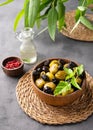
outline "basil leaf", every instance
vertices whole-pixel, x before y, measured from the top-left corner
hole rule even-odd
[[[70,74],[74,72],[69,68],[64,67],[64,71],[68,74]]]
[[[55,34],[56,30],[57,18],[57,12],[55,8],[53,7],[49,10],[48,17],[48,28],[49,34],[52,40],[55,40]]]
[[[7,0],[4,2],[0,3],[0,6],[2,6],[10,3],[14,1],[15,0]]]
[[[81,89],[81,87],[77,84],[76,79],[75,77],[72,77],[71,82],[72,85],[78,89],[82,90]]]
[[[86,17],[82,16],[80,16],[80,22],[84,25],[91,30],[93,30],[93,25]]]
[[[79,76],[83,73],[84,69],[83,65],[79,65],[78,67],[75,67],[74,72],[78,74],[76,75]]]
[[[54,91],[54,95],[56,95],[54,96],[62,94],[62,92],[67,91],[70,86],[70,90],[71,88],[71,86],[68,82],[64,81],[60,81],[58,85],[56,87]]]
[[[61,90],[62,95],[66,95],[66,93],[69,93],[67,92],[71,90],[71,84],[68,83],[62,90],[62,92]]]
[[[39,12],[40,0],[30,0],[29,7],[29,16],[28,14],[29,26],[32,27],[33,27],[37,18],[37,16]]]
[[[22,9],[17,15],[14,21],[14,28],[13,26],[14,30],[15,32],[18,25],[19,22],[24,14],[24,9]]]

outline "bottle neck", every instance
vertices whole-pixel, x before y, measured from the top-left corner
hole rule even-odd
[[[29,40],[33,40],[34,38],[34,33],[32,29],[33,28],[26,28],[23,30],[19,33],[18,33],[17,37],[21,42],[25,40],[25,41]]]

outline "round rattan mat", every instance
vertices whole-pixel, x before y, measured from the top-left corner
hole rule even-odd
[[[79,24],[75,30],[71,33],[70,33],[75,24],[75,11],[69,11],[71,12],[67,12],[65,17],[66,23],[66,29],[61,31],[62,34],[68,37],[76,40],[85,41],[91,41],[92,43],[93,39],[93,31],[88,29],[89,28],[86,28],[83,24]],[[87,14],[88,19],[93,22],[93,15],[91,14]]]
[[[30,71],[24,75],[19,81],[16,88],[16,92],[17,100],[20,106],[24,112],[32,118],[41,123],[46,124],[60,124],[73,123],[80,122],[88,118],[93,112],[93,81],[92,77],[88,74],[87,75],[87,79],[89,83],[89,87],[86,88],[84,93],[81,97],[71,104],[67,106],[61,107],[55,107],[47,104],[43,102],[39,99],[31,86],[31,71]]]

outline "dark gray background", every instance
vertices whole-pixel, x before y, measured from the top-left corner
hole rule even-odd
[[[14,78],[6,76],[3,72],[1,68],[0,69],[0,130],[50,130],[48,129],[55,130],[83,130],[81,129],[88,130],[92,130],[93,128],[93,116],[89,117],[87,120],[80,123],[72,124],[61,125],[55,126],[43,125],[34,120],[30,118],[22,111],[17,102],[15,92],[16,86],[18,82],[19,78]],[[45,58],[54,57],[71,58],[69,59],[74,60],[80,63],[84,64],[86,70],[93,76],[93,43],[87,42],[76,41],[63,36],[59,33],[56,34],[56,41],[54,42],[51,40],[49,36],[47,31],[45,32],[35,39],[35,44],[37,49],[38,55],[38,61],[40,61]],[[23,1],[24,0],[14,0],[16,1],[6,6],[0,7],[0,63],[5,57],[10,56],[20,56],[19,52],[19,48],[21,43],[15,38],[15,34],[13,31],[13,25],[14,19],[16,15],[22,7]],[[70,0],[67,4],[67,10],[70,10],[75,8],[77,4],[77,0],[73,1],[74,0]],[[25,72],[32,68],[32,65],[25,65],[24,68]],[[17,31],[21,30],[23,27],[23,20],[21,20],[20,24]],[[46,22],[44,21],[43,20],[41,29],[45,27],[46,26]],[[34,29],[36,33],[40,31],[35,28]]]

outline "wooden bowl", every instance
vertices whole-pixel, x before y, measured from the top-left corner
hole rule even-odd
[[[11,76],[18,76],[22,74],[23,72],[24,63],[23,62],[19,57],[12,56],[10,57],[5,58],[2,62],[2,65],[1,66],[6,75]],[[20,64],[19,66],[15,68],[11,68],[11,69],[6,67],[6,64],[11,61],[15,60],[21,63]]]
[[[32,86],[35,92],[40,99],[46,103],[50,105],[57,106],[62,106],[67,105],[72,103],[82,95],[84,91],[85,87],[87,84],[85,70],[84,73],[84,78],[82,82],[82,86],[80,87],[83,89],[79,90],[79,89],[70,94],[69,94],[65,96],[56,96],[49,94],[46,93],[41,90],[36,86],[35,82],[35,78],[33,74],[33,71],[40,67],[42,67],[45,61],[48,60],[50,61],[55,59],[59,60],[57,59],[61,59],[62,58],[53,58],[51,59],[47,59],[43,61],[38,64],[33,68],[31,76],[32,80]],[[61,60],[64,60],[64,62],[68,63],[71,61],[67,59],[63,59]],[[78,64],[74,62],[74,63],[78,65]]]

